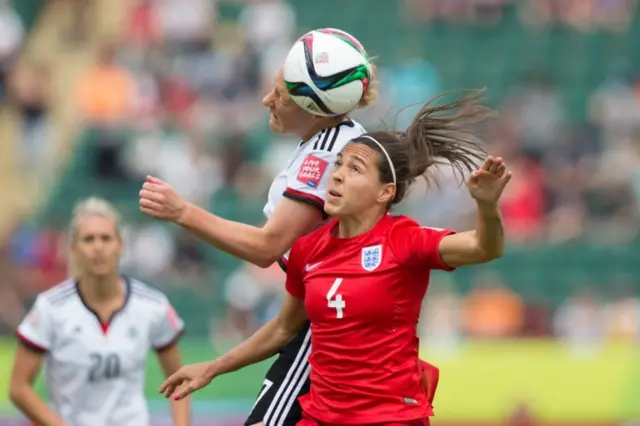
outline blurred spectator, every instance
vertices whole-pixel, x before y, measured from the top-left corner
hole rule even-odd
[[[509,123],[515,131],[523,149],[527,153],[540,156],[547,150],[560,142],[565,123],[565,115],[561,100],[556,88],[549,76],[541,72],[532,72],[524,75],[519,86],[514,87],[502,108],[502,118]]]
[[[547,199],[545,173],[541,166],[533,160],[523,157],[509,158],[509,166],[513,172],[513,177],[502,198],[501,207],[508,238],[513,241],[521,243],[529,243],[537,241],[543,238],[547,209],[546,203]]]
[[[171,268],[176,255],[176,248],[173,242],[173,237],[168,227],[158,222],[149,222],[146,223],[125,226],[123,234],[126,249],[125,254],[122,258],[122,268],[143,280],[149,280],[151,283],[157,281],[163,274],[167,274]]]
[[[259,55],[259,66],[261,79],[266,87],[271,82],[286,56],[296,34],[296,15],[291,5],[284,0],[249,0],[242,10],[239,19],[239,23],[245,34],[250,48]],[[279,25],[272,25],[275,21]]]
[[[196,53],[204,52],[210,48],[217,11],[216,1],[212,0],[155,0],[154,5],[159,21],[164,48],[172,55]]]
[[[511,3],[511,0],[405,0],[405,6],[409,19],[425,21],[430,20],[440,20],[470,22],[479,22],[485,24],[493,24],[497,23],[501,20],[504,8]]]
[[[596,0],[528,0],[522,3],[523,6],[521,16],[524,22],[533,25],[546,25],[553,22],[558,22],[581,31],[588,31],[598,28],[602,28],[615,31],[622,31],[628,28],[636,8],[636,0],[610,0],[606,1]]]
[[[554,328],[556,337],[562,340],[573,354],[578,356],[587,355],[592,355],[601,345],[603,341],[603,326],[604,324],[602,307],[591,291],[587,289],[582,284],[582,289],[575,295],[562,304],[557,310],[554,317]]]
[[[96,0],[61,0],[67,3],[69,12],[69,24],[66,35],[66,41],[73,43],[81,43],[87,40],[90,35],[90,31],[94,28],[93,25],[96,21],[95,12],[96,14]]]
[[[278,265],[274,263],[270,268],[264,269],[251,264],[244,263],[225,283],[225,297],[228,307],[224,329],[220,331],[224,337],[242,340],[254,333],[262,322],[257,315],[262,302],[267,301],[270,294],[282,292],[282,286],[284,275]]]
[[[117,63],[116,58],[117,52],[115,46],[109,45],[102,48],[99,53],[96,65],[90,68],[80,80],[77,87],[77,97],[80,116],[91,126],[104,129],[123,124],[125,120],[131,113],[135,95],[135,83],[131,74],[128,70]]]
[[[18,145],[20,164],[24,170],[29,170],[29,173],[42,172],[46,160],[54,156],[58,147],[49,122],[48,111],[50,105],[51,81],[49,66],[43,63],[26,61],[16,67],[11,79],[11,91],[13,100],[20,113],[22,122],[22,130]]]
[[[25,30],[19,16],[13,9],[10,0],[0,0],[0,105],[2,104],[5,97],[7,77],[14,63],[25,36]]]
[[[522,329],[524,318],[524,306],[519,296],[505,284],[497,274],[491,273],[485,273],[477,277],[475,285],[463,303],[463,325],[466,332],[472,337],[485,338],[500,338],[517,336]]]
[[[124,37],[128,45],[141,50],[149,48],[161,42],[161,24],[155,0],[135,0],[131,8],[127,23]]]

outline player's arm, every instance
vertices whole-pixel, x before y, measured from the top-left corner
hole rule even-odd
[[[478,221],[476,230],[458,233],[452,230],[423,227],[412,221],[407,219],[402,220],[394,231],[393,242],[393,251],[399,262],[416,268],[430,270],[435,269],[450,270],[463,266],[488,262],[502,256],[505,243],[505,237],[500,212],[497,205],[478,205]]]
[[[210,369],[211,377],[237,370],[241,368],[264,360],[274,355],[290,341],[299,331],[307,320],[307,316],[304,304],[305,291],[302,265],[305,263],[305,253],[302,247],[303,241],[299,240],[292,246],[287,270],[286,285],[287,292],[281,309],[277,316],[266,324],[246,341],[239,345],[222,357],[212,362]]]
[[[225,252],[261,267],[268,267],[276,261],[291,248],[295,240],[314,229],[323,218],[322,213],[316,206],[300,201],[287,198],[283,198],[278,204],[273,214],[263,227],[257,227],[221,218],[193,204],[187,204],[184,214],[178,221],[181,226],[208,243]]]
[[[168,377],[177,371],[182,365],[181,354],[177,343],[173,341],[173,343],[157,351],[158,359],[166,377]],[[172,400],[171,403],[171,409],[173,422],[174,426],[188,426],[190,423],[190,404],[188,399],[178,401]]]
[[[30,312],[19,326],[17,332],[20,342],[16,349],[10,383],[9,395],[11,400],[24,415],[38,425],[53,426],[62,426],[65,424],[60,417],[50,409],[46,403],[41,399],[33,389],[33,385],[44,360],[45,355],[51,346],[54,329],[50,315],[50,308],[44,296],[39,296]]]
[[[298,332],[302,327],[307,319],[304,303],[301,299],[287,294],[282,307],[278,315],[263,326],[248,339],[221,357],[211,362],[209,370],[211,377],[222,375],[265,360],[278,353]]]
[[[440,242],[438,249],[443,262],[451,268],[483,263],[499,258],[503,255],[505,243],[505,233],[501,214],[497,203],[482,204],[478,203],[477,216],[477,225],[475,230],[445,236]]]
[[[9,395],[11,400],[15,405],[26,417],[37,425],[50,426],[64,426],[62,419],[55,413],[51,409],[37,394],[33,388],[33,384],[40,370],[46,352],[42,352],[34,348],[29,348],[24,344],[19,344],[16,350],[10,383]]]
[[[335,154],[329,150],[313,150],[304,158],[299,158],[290,168],[295,171],[287,178],[287,187],[274,212],[263,227],[257,227],[221,218],[191,203],[185,203],[177,193],[167,183],[149,176],[140,193],[140,207],[143,212],[157,218],[174,221],[191,233],[208,243],[225,252],[261,267],[268,267],[276,261],[292,247],[294,241],[313,230],[324,218],[324,203],[329,173],[329,167],[335,159]]]
[[[154,315],[154,319],[151,331],[151,342],[155,350],[161,366],[166,377],[170,376],[180,369],[182,366],[181,354],[179,349],[178,342],[184,331],[184,323],[175,310],[167,298],[163,298],[160,308],[156,311],[151,311]],[[190,423],[190,404],[189,400],[182,401],[172,401],[171,406],[172,418],[174,426],[188,426]]]

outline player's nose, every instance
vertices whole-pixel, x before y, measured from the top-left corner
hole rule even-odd
[[[274,90],[270,90],[262,99],[262,103],[265,107],[269,107],[272,105],[274,97]]]

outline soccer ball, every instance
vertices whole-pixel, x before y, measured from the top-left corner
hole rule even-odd
[[[300,38],[291,49],[284,63],[284,79],[289,94],[300,107],[314,115],[330,116],[344,114],[354,109],[362,99],[370,83],[372,68],[366,52],[361,44],[352,36],[340,30],[327,28],[309,32]]]

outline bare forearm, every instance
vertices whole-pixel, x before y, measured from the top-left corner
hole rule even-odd
[[[10,397],[13,402],[27,418],[39,426],[63,426],[65,425],[63,421],[36,393],[30,386],[25,386],[18,390],[10,390]]]
[[[174,426],[189,426],[190,422],[190,402],[189,398],[185,398],[178,401],[171,401],[171,408],[173,423]]]
[[[209,244],[227,253],[259,266],[266,267],[273,263],[283,253],[275,253],[266,238],[262,229],[257,227],[227,220],[214,215],[195,205],[189,204],[184,215],[178,222],[180,226]]]
[[[288,331],[282,329],[278,324],[277,317],[268,322],[248,339],[240,344],[223,356],[213,361],[212,366],[216,376],[232,372],[267,359],[274,355],[295,336],[296,331],[292,329]]]
[[[488,259],[494,259],[502,256],[505,244],[505,233],[502,218],[498,204],[495,203],[485,204],[478,203],[478,222],[476,230],[476,235],[478,242],[478,247]]]

